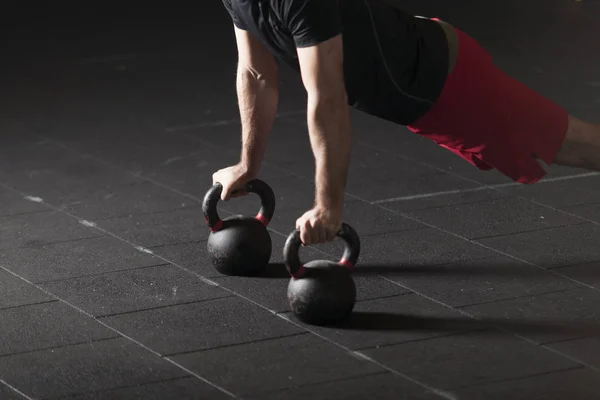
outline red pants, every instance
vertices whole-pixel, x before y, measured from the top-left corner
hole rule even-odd
[[[458,54],[455,67],[448,77],[441,95],[429,112],[407,128],[414,132],[430,139],[458,155],[482,170],[496,169],[516,182],[532,184],[540,180],[547,173],[539,164],[536,157],[548,164],[552,163],[565,137],[568,125],[568,114],[564,109],[505,74],[494,65],[490,55],[473,39],[456,28],[458,36]]]

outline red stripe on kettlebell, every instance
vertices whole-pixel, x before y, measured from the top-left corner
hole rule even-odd
[[[295,274],[292,274],[292,277],[295,279],[299,279],[304,275],[305,271],[305,267],[302,265],[296,272]]]
[[[343,258],[338,262],[342,265],[346,267],[351,270],[353,270],[355,266],[348,260],[344,258]]]
[[[210,227],[210,229],[212,232],[216,232],[221,230],[223,226],[223,222],[224,221],[220,220],[212,227]]]
[[[263,215],[260,213],[258,213],[255,218],[259,221],[264,225],[267,226],[269,223],[270,222],[268,218],[267,218]]]

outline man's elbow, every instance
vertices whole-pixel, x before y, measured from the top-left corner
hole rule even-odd
[[[278,79],[276,73],[272,73],[260,72],[256,70],[245,68],[238,68],[237,78],[238,86],[245,87],[248,85],[257,89],[261,90],[278,91]]]
[[[247,79],[251,79],[255,81],[264,81],[262,82],[272,81],[276,76],[276,71],[267,71],[251,67],[243,64],[239,64],[237,70],[238,77],[242,77]]]

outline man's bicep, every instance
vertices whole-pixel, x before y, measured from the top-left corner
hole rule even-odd
[[[249,32],[234,26],[238,52],[238,61],[241,66],[253,72],[258,76],[268,76],[276,72],[277,68],[277,64],[273,55],[267,47],[265,46]]]
[[[346,101],[346,94],[344,78],[343,57],[343,48],[342,35],[338,35],[330,39],[322,42],[316,45],[305,47],[299,47],[297,50],[303,83],[310,98],[336,102],[339,101]]]

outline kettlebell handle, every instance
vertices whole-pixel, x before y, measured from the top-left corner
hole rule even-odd
[[[360,239],[356,231],[349,224],[343,223],[336,236],[344,240],[345,244],[343,255],[339,262],[340,266],[353,270],[359,258],[361,248]],[[297,279],[301,278],[304,274],[305,270],[304,266],[299,257],[299,250],[302,243],[300,237],[300,231],[295,229],[288,237],[284,246],[283,254],[286,267],[292,278]]]
[[[244,186],[244,192],[257,194],[261,200],[261,207],[258,213],[255,217],[266,226],[270,223],[275,211],[275,195],[271,187],[265,182],[255,178]],[[210,188],[205,195],[202,204],[202,208],[205,221],[211,231],[215,232],[221,229],[223,223],[217,211],[217,203],[220,201],[223,188],[218,182]]]

